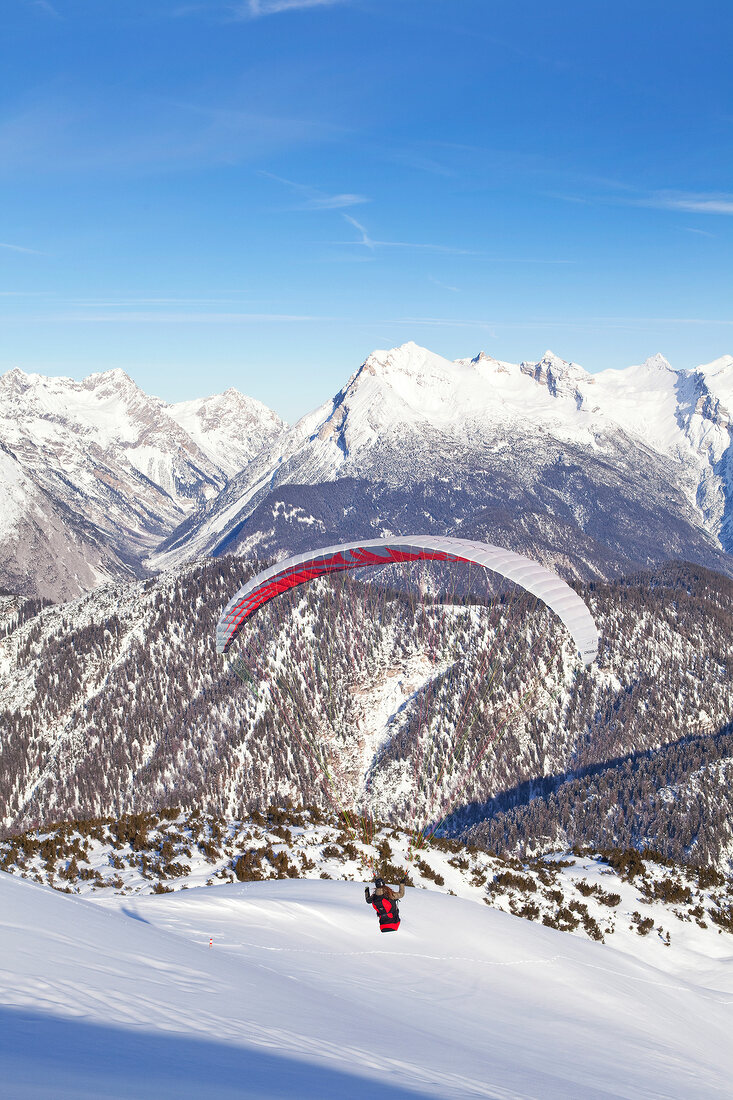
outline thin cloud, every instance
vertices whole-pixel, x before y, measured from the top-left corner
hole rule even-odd
[[[377,244],[371,240],[365,227],[351,216],[346,214],[342,217],[361,233],[361,240],[357,242],[345,242],[343,243],[352,244],[357,243],[363,245],[373,251]]]
[[[668,191],[661,191],[644,194],[638,190],[636,195],[614,195],[604,194],[580,195],[576,193],[546,192],[547,197],[555,198],[562,201],[590,205],[603,204],[632,206],[711,215],[733,215],[733,195],[729,193],[713,192],[704,193]],[[633,189],[626,188],[627,192]]]
[[[687,193],[663,192],[655,195],[645,204],[667,209],[706,214],[733,215],[733,195],[724,193]]]
[[[458,173],[453,169],[448,167],[434,158],[414,152],[401,150],[388,154],[389,159],[414,170],[448,178],[454,178]]]
[[[119,127],[109,127],[105,121],[106,112],[117,109],[113,102],[102,101],[86,106],[79,102],[47,97],[23,105],[15,114],[0,120],[0,178],[17,169],[25,171],[170,171],[218,164],[231,165],[270,156],[284,148],[290,150],[310,144],[333,141],[341,137],[344,129],[320,120],[263,114],[209,103],[195,103],[134,94],[127,99]]]
[[[80,311],[70,311],[36,316],[33,320],[40,322],[86,323],[164,323],[169,324],[192,323],[214,324],[283,323],[298,323],[320,321],[331,321],[335,318],[307,315],[292,315],[282,314],[226,312],[112,311],[103,313]]]
[[[387,324],[407,324],[429,326],[441,326],[489,329],[491,336],[496,335],[492,330],[497,326],[495,321],[475,319],[441,318],[417,317],[399,317],[385,320],[378,323]]]
[[[733,326],[733,319],[697,318],[608,318],[608,322],[658,324],[691,325],[708,325]]]
[[[499,264],[559,265],[574,265],[578,261],[566,259],[553,259],[529,257],[486,257],[487,262]]]
[[[437,279],[432,276],[429,276],[429,281],[441,289],[456,293],[460,293],[460,288],[444,283]]]
[[[311,8],[332,6],[345,2],[345,0],[248,0],[245,4],[236,6],[234,10],[236,15],[240,18],[254,19],[286,12]]]
[[[631,328],[638,325],[655,325],[712,326],[733,327],[733,319],[632,317],[546,318],[528,318],[523,320],[507,319],[485,319],[405,316],[394,318],[383,318],[375,323],[386,324],[410,324],[430,326],[477,327],[499,330],[533,328],[541,329],[556,328],[575,330],[596,329],[603,326],[627,326]]]
[[[349,193],[340,193],[342,194],[317,196],[308,201],[306,205],[307,209],[320,210],[335,210],[365,203],[372,201],[367,197],[362,195]]]
[[[575,329],[597,328],[606,325],[620,325],[632,327],[638,325],[652,325],[733,326],[733,319],[708,318],[661,317],[590,317],[582,319],[542,318],[533,318],[521,321],[508,321],[496,322],[503,327],[515,328],[528,327],[559,327]]]
[[[263,170],[259,174],[264,177],[271,179],[288,187],[297,193],[303,196],[303,203],[293,209],[321,211],[330,210],[338,210],[372,201],[367,196],[351,193],[341,193],[331,194],[309,185],[301,184]]]
[[[48,0],[29,0],[28,6],[35,8],[56,19],[62,19],[61,15]]]
[[[361,239],[352,241],[329,242],[333,244],[364,247],[373,252],[380,248],[395,248],[424,250],[461,255],[479,255],[475,251],[448,246],[415,242],[388,241],[372,239],[364,226],[351,216],[343,213],[343,218],[355,228],[361,235]]]
[[[564,259],[549,259],[529,257],[498,257],[486,256],[483,252],[455,247],[428,243],[393,241],[387,241],[370,238],[367,228],[350,215],[342,214],[343,218],[353,226],[361,235],[360,240],[346,241],[334,241],[326,243],[339,245],[363,247],[373,253],[380,248],[394,248],[424,250],[457,255],[467,255],[480,257],[488,263],[505,264],[573,265],[577,261]]]
[[[20,253],[36,255],[45,255],[45,253],[33,248],[7,243],[0,242],[0,248]]]
[[[111,298],[103,299],[70,299],[64,304],[75,309],[87,309],[104,310],[117,309],[122,310],[130,306],[157,306],[161,305],[186,306],[236,305],[240,306],[244,304],[241,298],[169,297]]]

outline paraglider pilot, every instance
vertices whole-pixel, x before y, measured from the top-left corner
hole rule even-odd
[[[380,932],[398,931],[400,923],[399,909],[397,902],[404,897],[405,891],[404,882],[399,884],[397,892],[387,886],[382,878],[378,877],[374,881],[374,892],[370,894],[370,886],[365,887],[365,899],[367,904],[372,905],[378,915],[379,920]]]

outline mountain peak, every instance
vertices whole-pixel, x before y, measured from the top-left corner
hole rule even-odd
[[[32,387],[42,386],[47,380],[45,376],[34,372],[27,372],[18,367],[14,367],[0,376],[0,385],[8,394],[19,393],[24,393]],[[61,377],[54,380],[61,384],[73,384],[72,378]]]
[[[546,387],[552,397],[572,396],[578,406],[582,403],[582,398],[577,388],[578,384],[588,380],[588,373],[578,364],[564,360],[548,349],[537,363],[524,361],[518,366],[521,372],[531,377],[539,384]]]
[[[229,396],[193,402],[190,411],[146,394],[126,372],[119,368],[90,374],[82,380],[26,374],[17,368],[0,378],[0,436],[28,477],[32,488],[23,493],[25,516],[41,515],[59,545],[82,546],[55,562],[52,544],[39,544],[31,582],[14,582],[15,586],[63,598],[107,578],[135,574],[140,557],[225,485],[227,479],[246,465],[283,426],[273,412],[233,391]],[[12,533],[9,523],[10,465],[5,464],[0,530],[0,556],[16,552],[7,549]],[[79,553],[86,557],[90,568],[82,570]],[[83,525],[75,525],[74,515],[83,515]]]
[[[392,369],[403,370],[429,358],[440,358],[433,353],[412,341],[409,341],[390,349],[377,349],[368,355],[363,365],[369,373],[382,373],[386,370]]]
[[[573,361],[566,360],[549,349],[544,352],[537,365],[540,365],[551,368],[556,375],[569,376],[576,378],[585,377],[588,373],[583,367]]]
[[[0,385],[7,393],[20,392],[24,392],[29,386],[31,377],[18,367],[14,367],[3,374],[0,378]]]
[[[655,353],[655,354],[647,358],[642,365],[645,368],[662,370],[663,371],[672,371],[673,369],[667,359],[660,353]]]
[[[128,382],[133,380],[122,368],[112,368],[99,372],[94,372],[87,377],[90,379],[105,379]]]
[[[456,360],[456,364],[464,364],[470,362],[470,365],[477,366],[483,363],[496,364],[501,362],[482,349],[478,354],[474,356],[469,360]]]
[[[340,405],[346,395],[352,396],[369,391],[375,399],[377,390],[382,394],[389,404],[395,396],[402,400],[413,402],[417,393],[452,384],[459,365],[448,360],[409,340],[401,345],[388,350],[381,349],[373,351],[359,368],[349,379],[346,385],[335,398]]]
[[[115,368],[104,371],[92,373],[85,377],[80,385],[86,390],[103,390],[129,394],[133,393],[142,395],[144,393],[133,379],[121,368]]]

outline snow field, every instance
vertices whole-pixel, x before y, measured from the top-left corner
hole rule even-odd
[[[604,947],[463,900],[411,889],[402,904],[403,926],[396,935],[380,935],[360,884],[301,880],[246,883],[189,890],[161,896],[110,897],[96,904],[3,874],[0,878],[0,925],[6,950],[0,981],[5,1042],[0,1061],[7,1094],[17,1100],[43,1097],[150,1098],[323,1096],[367,1097],[376,1087],[387,1097],[566,1097],[682,1098],[728,1096],[733,1056],[729,1042],[732,998]],[[720,987],[730,979],[730,958],[718,961]]]
[[[171,810],[162,815],[127,815],[120,819],[70,823],[0,841],[0,869],[85,897],[111,893],[134,896],[246,881],[298,878],[365,882],[379,869],[387,877],[406,874],[411,885],[452,894],[564,931],[606,943],[662,969],[683,967],[699,976],[731,952],[733,921],[733,883],[716,869],[684,867],[650,853],[644,858],[616,849],[600,854],[587,849],[525,859],[503,858],[479,849],[437,839],[415,852],[410,834],[390,826],[374,826],[367,836],[358,820],[350,830],[340,818],[312,809],[275,809],[238,821]]]

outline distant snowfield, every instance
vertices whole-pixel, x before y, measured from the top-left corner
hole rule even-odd
[[[132,1098],[337,1098],[408,1097],[573,1098],[729,1098],[733,1073],[733,965],[728,936],[720,936],[720,955],[701,959],[700,984],[692,981],[688,958],[675,973],[673,949],[666,953],[664,971],[616,950],[444,894],[409,889],[402,906],[403,924],[398,934],[380,935],[359,883],[293,880],[206,887],[170,894],[83,900],[1,872],[0,877],[0,1037],[0,1092],[14,1100]]]

